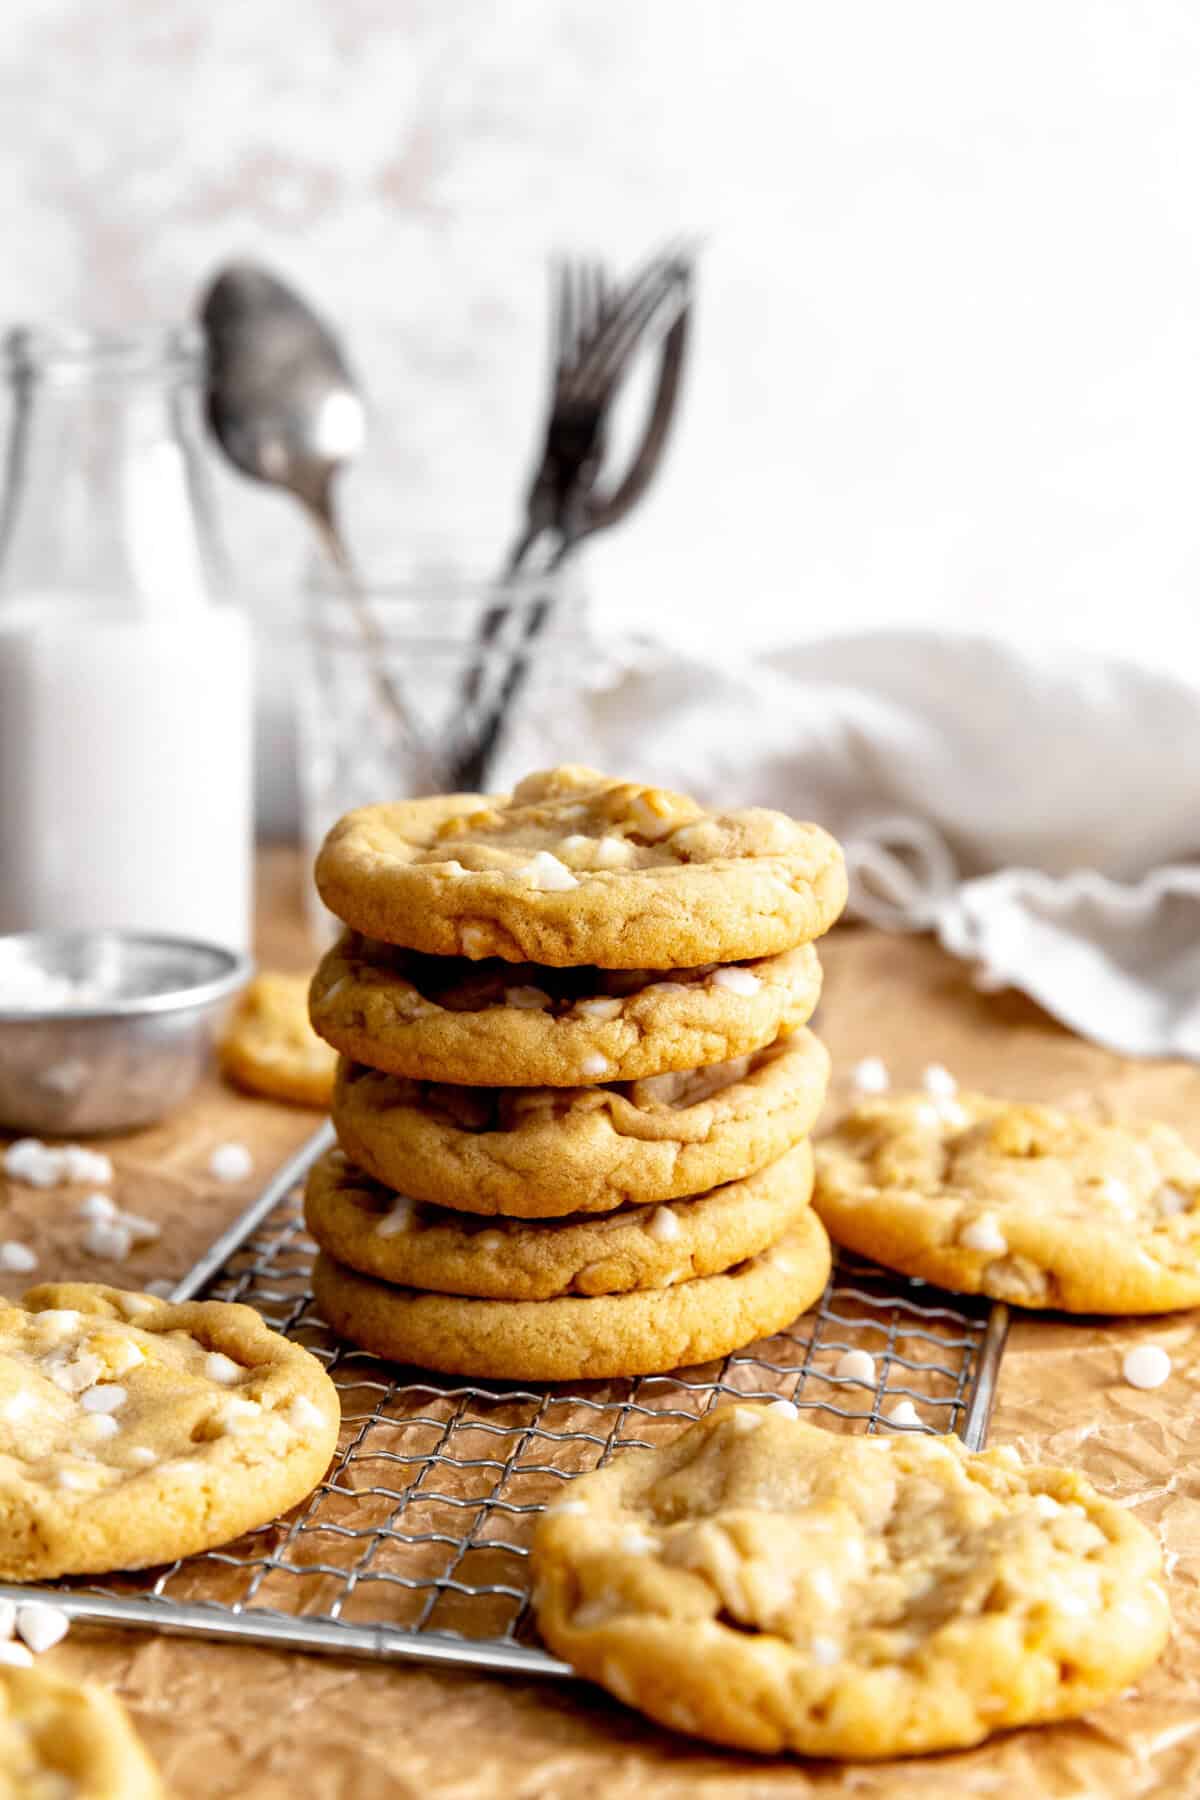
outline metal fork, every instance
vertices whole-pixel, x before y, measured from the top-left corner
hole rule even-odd
[[[614,290],[600,263],[559,260],[552,268],[552,385],[544,450],[529,490],[523,526],[505,562],[504,580],[515,578],[542,544],[542,572],[552,574],[582,537],[618,522],[641,497],[659,464],[676,407],[690,317],[692,258],[687,248],[673,246],[649,259],[624,287]],[[606,444],[606,429],[616,395],[649,329],[670,309],[674,317],[661,343],[658,375],[643,435],[622,478],[604,493],[597,486]],[[498,685],[497,695],[470,740],[454,760],[452,786],[462,791],[480,788],[508,715],[531,668],[531,649],[551,618],[549,598],[531,604],[519,642]],[[480,654],[464,682],[461,703],[468,722],[478,707],[490,649],[514,610],[501,600],[484,614],[479,633]]]

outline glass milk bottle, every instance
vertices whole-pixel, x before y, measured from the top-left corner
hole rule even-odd
[[[19,329],[4,339],[0,362],[12,401],[0,529],[0,930],[126,928],[245,946],[250,924],[252,800],[252,680],[249,624],[232,599],[207,500],[200,451],[201,345],[191,331],[169,330],[120,335]]]

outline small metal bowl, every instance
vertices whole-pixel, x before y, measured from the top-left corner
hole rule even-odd
[[[213,944],[135,932],[94,932],[36,932],[0,935],[0,1129],[60,1136],[82,1136],[126,1130],[156,1121],[189,1097],[211,1056],[215,1032],[229,1000],[250,979],[250,958]]]

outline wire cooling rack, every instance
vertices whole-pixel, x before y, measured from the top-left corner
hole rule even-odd
[[[574,1475],[604,1465],[619,1448],[658,1443],[723,1399],[787,1397],[828,1428],[858,1432],[897,1429],[887,1415],[906,1398],[922,1420],[908,1430],[958,1433],[972,1449],[983,1445],[1007,1323],[1005,1307],[975,1305],[843,1257],[816,1307],[785,1331],[715,1363],[662,1376],[550,1386],[471,1382],[398,1367],[338,1341],[314,1311],[309,1278],[315,1247],[304,1231],[300,1184],[308,1167],[333,1139],[326,1126],[174,1289],[174,1299],[201,1297],[245,1302],[323,1362],[341,1392],[343,1424],[337,1456],[321,1486],[292,1514],[225,1547],[142,1574],[0,1590],[0,1597],[51,1599],[78,1620],[292,1648],[554,1676],[573,1672],[539,1646],[531,1620],[527,1572],[533,1518]],[[877,1373],[873,1386],[837,1375],[837,1361],[851,1347],[870,1351]]]

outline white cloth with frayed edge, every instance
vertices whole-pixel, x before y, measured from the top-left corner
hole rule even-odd
[[[758,658],[712,660],[646,642],[616,645],[578,705],[570,704],[548,729],[516,730],[506,746],[498,786],[552,760],[585,760],[727,805],[762,804],[817,819],[844,842],[851,871],[851,912],[894,930],[933,930],[951,953],[974,962],[980,987],[1020,987],[1073,1029],[1126,1054],[1200,1057],[1200,667],[1184,671],[979,635],[894,630],[812,641]]]

